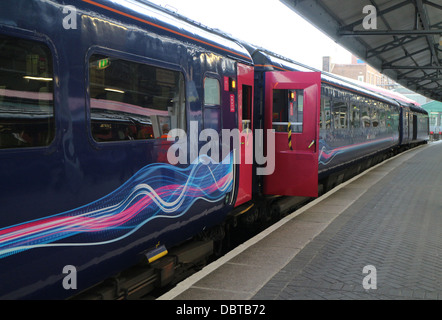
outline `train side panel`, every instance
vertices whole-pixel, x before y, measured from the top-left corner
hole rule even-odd
[[[366,157],[396,146],[399,141],[399,109],[397,105],[392,105],[385,102],[331,85],[323,84],[321,99],[321,105],[319,171],[323,177],[328,172],[353,163]]]
[[[2,203],[0,226],[0,298],[64,298],[76,293],[62,288],[64,266],[74,266],[78,272],[78,290],[83,289],[143,259],[143,254],[160,246],[170,247],[223,220],[234,203],[233,192],[236,188],[233,162],[204,164],[197,161],[208,156],[197,152],[208,142],[198,136],[202,129],[211,129],[219,133],[222,128],[237,128],[237,93],[223,87],[224,78],[237,78],[236,61],[250,62],[247,52],[232,42],[176,21],[161,22],[162,15],[134,3],[74,3],[68,8],[60,1],[19,1],[2,1],[0,16],[0,40],[3,46],[0,62],[0,106],[0,184]],[[167,141],[170,129],[179,129],[186,134],[181,151],[185,153],[184,164],[168,165],[167,152],[174,141]],[[196,148],[190,149],[191,143],[196,143]]]

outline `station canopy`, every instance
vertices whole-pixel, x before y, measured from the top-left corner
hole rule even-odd
[[[405,87],[431,99],[442,101],[442,0],[279,0],[307,20],[330,37],[336,42],[382,73]]]

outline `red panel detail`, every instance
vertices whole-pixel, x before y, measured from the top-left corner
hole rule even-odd
[[[224,91],[229,91],[229,77],[225,76],[224,77]]]
[[[238,179],[239,179],[238,186],[238,190],[235,207],[252,200],[252,164],[247,163],[246,159],[246,155],[253,156],[253,139],[252,135],[253,123],[252,121],[248,130],[243,130],[242,122],[243,118],[243,108],[248,108],[245,110],[250,111],[250,119],[253,120],[253,95],[254,75],[254,71],[253,67],[240,64],[238,64],[237,93],[238,91],[238,127],[241,133],[243,131],[243,137],[240,142],[241,152]],[[243,105],[243,96],[249,97],[248,98]]]

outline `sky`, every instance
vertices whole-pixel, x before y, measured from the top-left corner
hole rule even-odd
[[[278,0],[149,0],[153,2],[212,28],[217,28],[237,38],[265,48],[281,55],[315,68],[322,69],[322,56],[331,56],[331,63],[351,63],[351,54]]]

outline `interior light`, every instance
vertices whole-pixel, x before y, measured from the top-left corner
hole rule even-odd
[[[50,82],[48,81],[53,81],[53,78],[41,77],[27,76],[22,77],[25,79],[32,80],[43,81]]]
[[[110,88],[106,88],[103,90],[107,91],[119,93],[124,94],[125,92],[126,91],[115,89]]]

